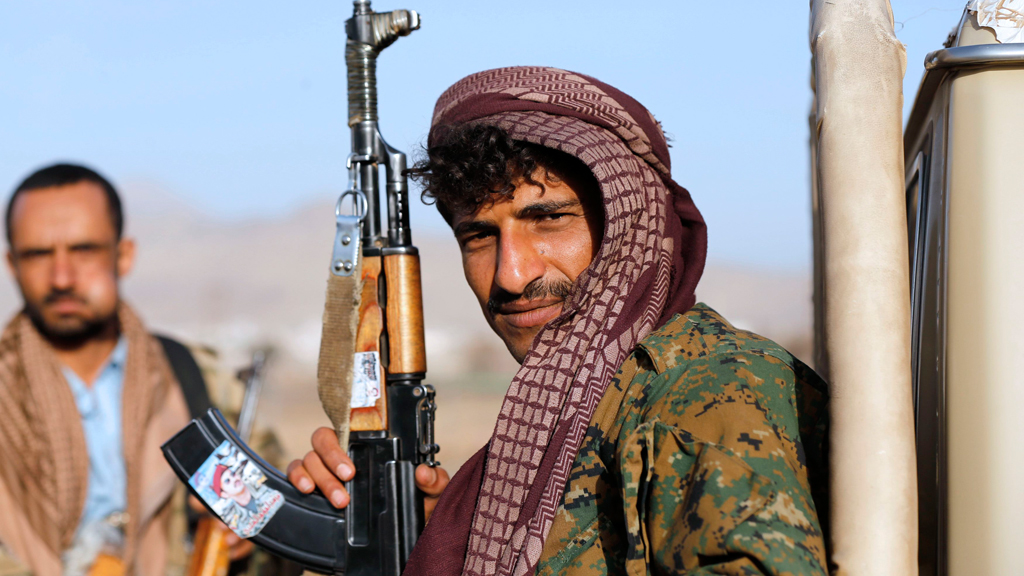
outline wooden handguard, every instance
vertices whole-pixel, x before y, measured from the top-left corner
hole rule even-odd
[[[426,373],[422,295],[419,258],[417,254],[394,254],[384,256],[385,277],[387,284],[387,322],[389,345],[389,364],[387,372],[393,374]]]
[[[355,352],[381,352],[380,345],[384,319],[379,300],[380,282],[384,280],[381,273],[382,264],[380,255],[363,258],[362,281],[362,294],[359,311]],[[382,394],[373,407],[351,409],[350,431],[373,431],[386,430],[388,425],[387,394]]]

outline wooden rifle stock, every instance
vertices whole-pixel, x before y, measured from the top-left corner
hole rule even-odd
[[[226,576],[230,564],[229,555],[229,548],[226,542],[226,538],[231,532],[229,528],[214,517],[203,517],[199,521],[194,539],[194,545],[187,572],[188,576]]]
[[[104,553],[99,553],[94,561],[92,566],[89,571],[89,576],[123,576],[125,573],[125,567],[123,561],[119,558],[110,554]]]

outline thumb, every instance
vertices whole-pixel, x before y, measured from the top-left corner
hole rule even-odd
[[[416,468],[416,481],[418,488],[430,496],[438,496],[444,489],[447,485],[449,480],[447,472],[442,468],[432,467],[422,464]]]

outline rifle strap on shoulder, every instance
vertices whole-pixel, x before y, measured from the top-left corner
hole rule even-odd
[[[186,346],[177,341],[162,335],[154,335],[160,343],[175,377],[179,384],[184,396],[192,418],[198,418],[204,414],[212,407],[204,376],[200,367],[192,354]]]

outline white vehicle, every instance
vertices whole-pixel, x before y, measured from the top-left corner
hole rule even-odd
[[[865,2],[837,9],[842,3],[812,2],[814,9],[834,18],[830,29],[812,14],[812,46],[816,60],[816,131],[812,131],[812,160],[814,165],[816,354],[818,366],[833,386],[833,409],[831,529],[839,574],[901,574],[916,570],[923,575],[1023,575],[1024,499],[1017,490],[1024,473],[1024,234],[1024,2],[1017,0],[973,0],[943,47],[927,55],[925,73],[903,133],[906,251],[897,243],[903,232],[894,201],[900,188],[889,152],[900,149],[890,126],[895,102],[891,70],[873,72],[871,64],[893,62],[903,47],[892,45],[891,20],[887,2]],[[910,367],[916,460],[903,450],[909,437],[906,414],[906,362]],[[857,114],[873,84],[886,93],[858,124]],[[862,75],[852,83],[839,69]],[[887,149],[866,161],[874,146]],[[834,244],[855,246],[841,254]],[[861,101],[849,95],[861,88]]]
[[[1020,553],[1024,504],[1015,491],[1024,469],[1024,413],[1024,340],[1019,336],[1024,323],[1024,43],[1000,43],[993,28],[979,26],[977,13],[967,12],[943,48],[927,55],[926,72],[905,129],[906,191],[912,298],[912,362],[917,433],[917,466],[919,505],[919,561],[922,574],[1024,574],[1024,558]]]

